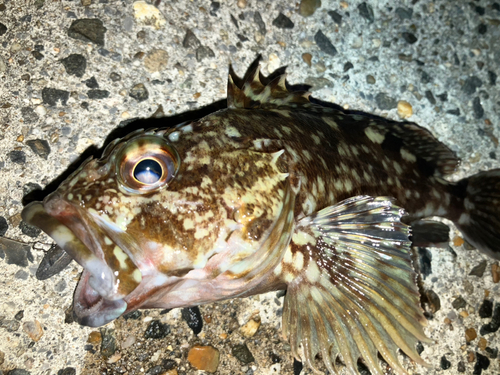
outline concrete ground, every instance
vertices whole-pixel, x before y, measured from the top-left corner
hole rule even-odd
[[[0,229],[0,345],[0,373],[19,374],[161,374],[197,374],[185,357],[193,344],[211,345],[221,351],[217,374],[298,374],[300,370],[280,336],[280,316],[283,299],[274,293],[249,299],[229,301],[200,308],[205,323],[202,332],[196,337],[181,318],[178,310],[161,315],[159,311],[146,311],[135,320],[120,319],[101,332],[64,322],[81,268],[73,262],[59,274],[40,282],[34,274],[52,240],[20,222],[24,195],[37,196],[36,189],[45,188],[75,161],[102,145],[108,135],[131,119],[151,117],[157,111],[171,117],[203,107],[225,98],[229,62],[241,76],[259,53],[263,56],[262,68],[265,75],[286,64],[289,84],[312,84],[312,96],[347,107],[397,119],[407,118],[425,127],[457,153],[463,161],[453,179],[500,166],[498,148],[500,117],[500,2],[491,1],[326,1],[266,1],[260,0],[195,1],[163,0],[155,7],[142,2],[103,0],[0,0]],[[427,370],[402,359],[411,374],[500,374],[499,350],[500,298],[498,263],[470,248],[452,227],[449,247],[419,249],[426,273],[422,283],[427,297],[426,312],[430,319],[426,332],[437,344],[423,346],[422,357],[432,366]],[[145,329],[155,320],[170,324],[170,333],[160,340],[143,339]],[[257,311],[262,321],[256,335],[247,338],[238,330]],[[244,343],[255,360],[251,361],[234,351]],[[102,336],[117,347],[101,352]]]

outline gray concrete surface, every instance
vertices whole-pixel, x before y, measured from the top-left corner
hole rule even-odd
[[[359,1],[324,1],[311,17],[302,16],[298,1],[161,1],[157,14],[129,1],[99,0],[64,1],[56,0],[0,0],[0,217],[0,232],[6,237],[34,246],[29,250],[0,249],[0,374],[16,369],[35,374],[55,374],[70,367],[78,374],[149,373],[166,358],[175,359],[178,374],[196,374],[186,360],[187,349],[195,343],[211,344],[222,351],[218,374],[293,374],[291,355],[279,334],[281,300],[274,294],[202,307],[201,313],[212,318],[196,338],[175,311],[160,316],[158,311],[145,312],[139,320],[112,323],[119,350],[113,358],[102,359],[98,344],[87,343],[91,329],[63,323],[81,269],[74,263],[53,278],[40,282],[35,277],[36,267],[52,241],[47,236],[19,228],[23,194],[36,184],[43,188],[59,175],[91,145],[101,146],[106,136],[124,120],[151,116],[161,105],[166,116],[198,108],[224,98],[229,61],[241,76],[258,53],[263,55],[262,69],[265,74],[287,64],[290,84],[309,83],[315,97],[352,108],[400,120],[395,104],[402,100],[410,103],[413,115],[408,119],[426,127],[463,159],[454,179],[500,166],[498,151],[500,100],[499,88],[500,62],[500,2],[488,1],[368,1],[366,7]],[[411,374],[480,374],[482,363],[490,363],[482,374],[500,374],[499,356],[500,332],[480,335],[481,327],[493,320],[479,312],[484,299],[500,304],[499,284],[492,281],[493,260],[460,244],[459,233],[452,228],[450,249],[429,248],[431,271],[422,282],[434,302],[425,308],[432,316],[425,331],[437,344],[424,346],[422,357],[432,366],[428,369],[417,367],[403,359]],[[85,41],[69,36],[68,31],[76,19],[98,19],[106,29],[103,40]],[[172,325],[172,333],[160,342],[148,343],[141,336],[150,319],[157,316]],[[255,337],[244,339],[237,330],[257,309],[263,321]],[[231,355],[232,346],[245,341],[256,360],[246,366]],[[129,95],[136,84],[143,84],[150,96],[141,101]],[[135,335],[137,342],[127,349],[123,348],[127,335]],[[282,12],[294,25],[282,18],[275,21]],[[188,29],[196,36],[185,40]],[[318,35],[320,29],[331,45]],[[280,360],[274,365],[272,353]],[[64,100],[52,102],[55,95]]]

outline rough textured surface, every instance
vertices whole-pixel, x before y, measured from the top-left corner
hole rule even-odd
[[[289,347],[280,337],[282,299],[276,293],[200,307],[205,325],[196,337],[176,309],[169,312],[147,311],[133,319],[120,319],[102,331],[79,327],[65,311],[69,308],[80,269],[74,262],[58,275],[40,282],[35,276],[37,266],[52,240],[19,223],[23,197],[34,182],[45,189],[91,146],[101,147],[107,135],[130,118],[152,116],[160,106],[167,116],[183,113],[225,98],[228,61],[241,76],[258,53],[262,54],[264,74],[287,64],[290,84],[313,84],[313,96],[344,106],[398,119],[396,105],[401,99],[411,104],[413,115],[408,118],[428,128],[463,160],[454,180],[481,170],[497,167],[500,101],[498,76],[500,72],[500,2],[480,0],[475,3],[421,0],[412,6],[402,1],[388,4],[372,1],[335,2],[323,0],[321,7],[306,19],[299,14],[299,1],[160,2],[157,9],[117,1],[35,1],[24,4],[13,0],[0,5],[0,74],[2,85],[0,92],[0,219],[0,231],[5,237],[35,245],[17,257],[0,247],[0,350],[4,355],[0,371],[26,370],[33,374],[81,373],[160,373],[177,369],[179,374],[197,374],[187,361],[187,353],[193,345],[211,345],[220,351],[219,374],[295,374]],[[492,271],[495,262],[459,241],[460,234],[452,227],[450,248],[431,248],[425,251],[426,276],[422,283],[427,300],[424,305],[430,322],[425,332],[438,343],[424,346],[422,356],[432,366],[429,370],[406,363],[411,374],[500,373],[498,350],[500,343],[500,284],[493,282]],[[75,54],[85,57],[86,67],[81,77],[68,73],[61,61]],[[143,336],[154,319],[170,326],[170,332],[160,340]],[[239,329],[258,310],[262,324],[252,338],[244,338]],[[24,323],[38,321],[44,333],[36,343],[22,327]],[[245,345],[255,361],[244,364],[233,353]],[[149,57],[159,50],[166,51],[152,70]],[[491,317],[481,308],[485,299],[493,302]],[[272,24],[281,14],[292,22]],[[471,328],[478,334],[471,342],[466,332]],[[301,56],[306,53],[312,56],[308,64]],[[305,367],[301,374],[312,373]]]

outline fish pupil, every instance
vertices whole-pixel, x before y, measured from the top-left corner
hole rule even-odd
[[[162,167],[158,161],[151,159],[145,159],[136,164],[133,172],[134,178],[138,181],[145,184],[152,184],[158,182],[161,178],[163,173]]]

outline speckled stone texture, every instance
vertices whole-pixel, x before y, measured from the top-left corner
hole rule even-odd
[[[282,295],[275,293],[200,307],[203,329],[196,336],[178,309],[168,312],[146,311],[110,324],[103,330],[93,330],[70,323],[72,296],[81,269],[74,262],[51,278],[39,282],[35,276],[38,264],[53,242],[46,235],[21,223],[20,213],[25,202],[43,196],[39,188],[53,189],[59,181],[53,182],[75,161],[102,146],[107,135],[133,118],[147,118],[154,114],[177,115],[224,99],[229,61],[241,76],[258,54],[262,54],[264,74],[286,64],[289,84],[311,84],[314,97],[347,107],[397,119],[403,116],[429,129],[463,159],[454,179],[499,166],[498,142],[500,119],[500,3],[496,1],[340,1],[302,2],[250,0],[137,2],[106,0],[0,0],[0,222],[0,235],[23,243],[1,242],[0,247],[0,374],[198,374],[187,361],[188,350],[195,345],[213,346],[220,352],[217,374],[299,374],[301,366],[291,358],[289,347],[281,338]],[[422,346],[422,356],[430,365],[429,369],[413,366],[407,358],[401,357],[410,374],[498,374],[500,370],[500,291],[498,263],[468,247],[452,227],[449,247],[418,249],[422,277],[423,305],[430,322],[425,331],[437,344]],[[245,337],[239,329],[257,313],[262,323],[253,337]],[[157,321],[161,335],[147,338],[145,334],[152,321]],[[300,374],[312,374],[305,367]]]

